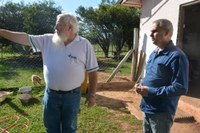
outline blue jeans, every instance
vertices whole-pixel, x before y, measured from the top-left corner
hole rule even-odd
[[[146,133],[170,133],[170,130],[173,124],[173,118],[174,116],[167,113],[163,113],[149,114],[143,113],[143,132]]]
[[[57,92],[52,90],[48,88],[47,87],[44,94],[43,103],[43,116],[44,124],[47,133],[75,133],[77,128],[77,117],[80,107],[80,102],[81,94],[80,87],[79,87],[68,93]]]

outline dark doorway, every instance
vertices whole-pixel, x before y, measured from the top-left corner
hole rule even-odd
[[[187,55],[189,60],[190,67],[189,74],[189,80],[190,78],[189,85],[189,90],[188,95],[193,97],[200,98],[200,2],[195,1],[195,2],[188,3],[183,5],[182,4],[180,8],[179,25],[179,30],[178,41],[177,39],[178,44]]]

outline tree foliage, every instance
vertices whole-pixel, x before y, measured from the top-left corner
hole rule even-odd
[[[51,33],[54,32],[54,27],[56,20],[56,16],[61,13],[61,8],[59,7],[54,7],[55,3],[51,1],[45,1],[43,2],[34,3],[32,4],[27,6],[23,11],[24,17],[25,15],[23,23],[24,27],[24,28],[28,33],[35,34]]]
[[[76,13],[79,15],[78,19],[80,23],[81,28],[80,29],[80,34],[90,39],[94,44],[98,44],[102,49],[104,51],[105,57],[108,57],[109,48],[111,44],[115,46],[116,52],[116,56],[120,55],[122,48],[127,44],[130,50],[132,48],[133,38],[133,28],[135,27],[139,27],[139,11],[140,10],[127,7],[124,7],[120,5],[116,5],[113,1],[106,0],[102,0],[102,2],[99,6],[99,8],[96,8],[90,7],[87,9],[81,6],[77,9]]]
[[[10,2],[9,2],[4,5],[5,6],[0,6],[0,25],[2,28],[13,29],[18,31],[22,31],[23,29],[23,16],[22,11],[24,7],[24,4],[22,3],[18,3],[18,4]]]
[[[30,4],[25,5],[23,2],[18,3],[8,2],[1,6],[0,7],[0,28],[2,28],[15,31],[21,31],[26,32],[29,34],[37,34],[52,33],[54,30],[53,26],[54,27],[56,19],[56,16],[61,13],[61,7],[56,7],[54,2],[52,1],[47,1],[43,0],[45,1],[40,1]],[[19,50],[20,48],[21,52],[23,52],[22,47],[17,45],[13,45],[12,42],[2,38],[0,38],[1,45],[1,49],[4,46],[8,46],[4,44],[11,44],[14,51],[15,50]]]

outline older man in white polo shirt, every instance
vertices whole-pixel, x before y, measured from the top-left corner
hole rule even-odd
[[[77,34],[77,21],[75,17],[69,14],[61,14],[57,16],[57,19],[54,34],[34,35],[28,35],[27,33],[8,31],[9,30],[0,29],[0,36],[8,39],[14,42],[24,45],[32,46],[35,52],[41,51],[43,60],[43,66],[44,76],[46,87],[43,101],[44,107],[43,116],[45,128],[48,133],[75,133],[77,128],[77,115],[79,110],[80,104],[80,98],[81,94],[80,87],[84,79],[85,70],[89,72],[89,94],[86,101],[89,107],[95,105],[95,96],[97,81],[97,74],[98,66],[96,57],[91,44],[88,40],[82,37]]]

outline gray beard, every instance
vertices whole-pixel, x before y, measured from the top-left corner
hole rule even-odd
[[[58,33],[54,33],[52,40],[54,44],[58,45],[62,45],[63,44],[66,39],[67,41],[67,36],[63,34],[61,35],[56,34]]]

